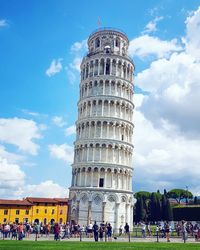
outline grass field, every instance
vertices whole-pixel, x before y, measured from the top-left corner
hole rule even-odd
[[[187,244],[181,243],[125,243],[117,242],[119,243],[114,242],[108,243],[92,242],[54,242],[44,241],[40,242],[28,241],[0,241],[0,250],[56,250],[81,250],[85,249],[104,250],[104,249],[117,250],[129,249],[134,250],[186,250],[190,249],[195,250],[199,250],[200,248],[200,244],[186,243]]]

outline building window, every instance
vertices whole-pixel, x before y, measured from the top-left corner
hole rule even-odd
[[[19,222],[19,218],[15,218],[15,223],[18,224]]]
[[[26,210],[25,214],[28,215],[29,215],[29,210]]]
[[[104,185],[104,178],[100,178],[99,181],[99,187],[103,187]]]
[[[28,218],[24,218],[24,222],[27,223],[28,223]]]
[[[38,214],[39,213],[39,209],[36,209],[36,213]]]
[[[55,209],[52,209],[52,213],[53,215],[55,211],[53,210]]]
[[[122,135],[121,138],[122,142],[124,139],[124,135]]]
[[[4,211],[4,215],[8,215],[8,209],[7,209],[5,210]]]
[[[47,209],[46,208],[44,212],[45,212],[46,215],[47,213]]]
[[[62,209],[61,211],[60,209],[60,215],[64,214],[63,213]]]
[[[6,223],[7,221],[6,217],[5,219],[4,217],[3,222]]]
[[[20,214],[20,210],[16,210],[16,215],[19,215]]]

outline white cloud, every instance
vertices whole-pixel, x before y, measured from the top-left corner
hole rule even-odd
[[[48,146],[50,153],[51,156],[57,159],[65,161],[67,163],[71,164],[73,161],[74,148],[71,146],[65,143],[65,144],[58,145],[54,144]]]
[[[50,66],[46,71],[46,75],[50,77],[56,74],[57,73],[58,73],[62,70],[62,66],[61,61],[64,59],[60,58],[58,59],[53,59]]]
[[[60,127],[62,127],[66,125],[66,123],[63,118],[64,117],[58,116],[56,116],[52,118],[53,123],[57,126]]]
[[[8,193],[12,190],[18,189],[18,188],[23,186],[24,184],[25,179],[25,175],[23,171],[21,170],[19,165],[12,163],[10,163],[6,160],[8,159],[2,158],[0,155],[0,195],[5,195],[8,191]]]
[[[76,42],[72,45],[70,50],[73,57],[72,62],[67,66],[65,68],[67,75],[68,78],[71,84],[73,84],[80,80],[79,78],[80,76],[80,67],[82,60],[83,57],[87,50],[87,40],[83,40],[79,42]]]
[[[85,51],[87,48],[87,39],[84,40],[80,41],[82,42],[75,42],[71,47],[71,52],[75,53],[79,53],[81,51]]]
[[[0,157],[7,159],[9,159],[9,160],[10,163],[23,162],[21,161],[25,159],[25,157],[14,153],[8,152],[4,146],[2,145],[0,145]]]
[[[197,140],[185,138],[177,133],[177,131],[172,128],[166,127],[166,131],[164,128],[160,129],[158,127],[154,127],[152,123],[139,111],[135,111],[134,122],[135,120],[135,130],[134,137],[135,155],[134,162],[135,174],[134,179],[136,184],[140,186],[140,189],[153,190],[161,189],[162,190],[165,188],[169,189],[178,187],[185,188],[186,183],[192,191],[195,189],[197,182],[197,178],[200,174],[200,161],[199,157],[200,147],[199,141]]]
[[[63,198],[68,197],[69,192],[68,188],[67,188],[56,183],[51,180],[46,180],[46,181],[36,184],[28,185],[22,188],[20,188],[16,194],[19,197],[37,197],[54,198]]]
[[[5,119],[1,118],[0,121],[0,142],[10,144],[17,146],[20,150],[33,155],[36,155],[38,151],[39,147],[39,145],[32,141],[35,139],[37,139],[41,138],[41,136],[40,132],[43,128],[36,124],[34,121],[30,120],[23,119],[17,118],[11,118]]]
[[[157,37],[150,36],[146,34],[136,38],[130,41],[129,49],[129,53],[133,58],[133,56],[137,56],[140,58],[144,58],[150,56],[154,56],[158,58],[167,57],[174,51],[178,51],[182,50],[181,46],[178,43],[177,39],[174,39],[170,41],[167,41],[161,40]]]
[[[74,125],[71,126],[65,129],[65,135],[67,136],[71,135],[76,134],[76,126]]]
[[[5,27],[9,25],[7,21],[8,20],[2,19],[0,19],[0,28],[3,27]]]
[[[145,27],[145,29],[143,33],[151,33],[157,31],[157,23],[163,19],[163,17],[162,16],[154,18],[154,20],[150,21]]]
[[[135,155],[134,162],[135,174],[134,178],[136,186],[141,187],[138,189],[154,190],[167,188],[168,189],[179,187],[179,188],[185,188],[186,184],[195,195],[200,195],[200,186],[199,182],[200,168],[199,169],[200,161],[199,157],[200,147],[199,139],[200,135],[199,127],[200,121],[200,114],[199,110],[200,104],[200,81],[199,42],[200,40],[198,35],[200,15],[200,8],[187,18],[186,23],[186,37],[182,39],[185,43],[185,47],[182,51],[170,52],[168,58],[165,58],[165,52],[159,59],[152,62],[149,67],[138,74],[135,79],[136,84],[143,90],[149,92],[149,95],[135,95],[136,110],[134,117],[135,128],[134,135]]]
[[[200,35],[199,37],[200,31],[200,7],[195,11],[191,12],[189,17],[186,20],[186,38],[183,39],[186,44],[186,52],[190,54],[195,58],[198,60],[200,60]]]
[[[152,63],[149,68],[141,72],[137,75],[135,80],[139,87],[150,92],[149,97],[146,97],[142,110],[147,118],[151,120],[156,126],[162,126],[162,121],[165,120],[178,127],[180,132],[190,136],[200,136],[199,126],[200,120],[200,114],[199,110],[200,102],[200,74],[199,76],[200,68],[200,63],[196,62],[194,58],[184,52],[178,54],[174,53],[168,60],[164,59],[161,59]]]

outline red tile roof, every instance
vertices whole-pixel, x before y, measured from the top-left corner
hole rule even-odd
[[[32,206],[32,205],[29,201],[25,200],[14,200],[0,199],[0,205],[13,205],[28,206]]]
[[[63,202],[67,202],[67,198],[47,198],[31,197],[27,197],[26,200],[32,203],[54,203],[54,204]]]

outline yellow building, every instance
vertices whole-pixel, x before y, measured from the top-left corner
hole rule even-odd
[[[15,222],[19,223],[20,222],[25,222],[35,223],[33,222],[42,223],[52,223],[56,222],[61,223],[67,223],[68,202],[66,198],[40,198],[28,197],[22,200],[8,200],[0,199],[0,223],[11,222],[9,223]]]

